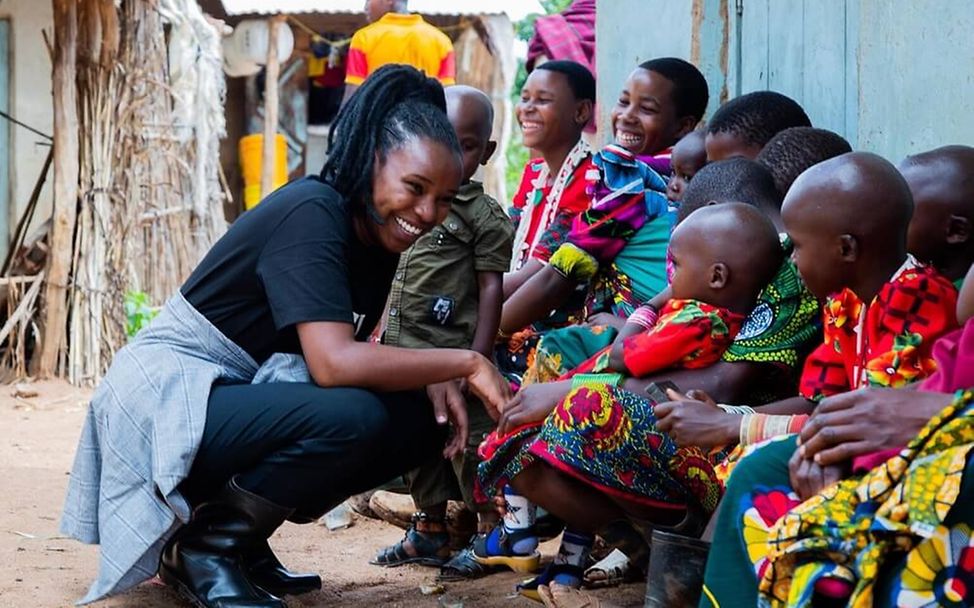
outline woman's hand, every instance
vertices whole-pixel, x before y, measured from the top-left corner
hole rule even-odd
[[[504,408],[498,421],[498,433],[503,435],[524,424],[543,421],[566,396],[572,387],[570,381],[534,384],[523,387]]]
[[[801,431],[799,451],[804,459],[811,460],[824,467],[850,461],[857,456],[905,446],[925,425],[934,416],[952,402],[952,395],[941,393],[889,388],[864,388],[825,399],[817,407]]]
[[[465,398],[457,381],[447,381],[427,386],[427,392],[434,409],[434,413],[437,423],[442,425],[450,423],[453,429],[453,434],[448,440],[443,452],[444,458],[451,458],[462,453],[467,443],[469,432],[468,417]]]
[[[821,466],[813,460],[802,458],[800,450],[796,450],[789,462],[789,474],[791,485],[802,501],[807,500],[820,492],[827,487],[843,479],[845,471],[844,467],[836,465]]]
[[[725,412],[719,408],[711,397],[703,391],[691,390],[684,396],[669,388],[666,393],[673,401],[656,404],[653,408],[657,421],[657,428],[666,433],[681,447],[689,447],[693,446],[708,449],[736,442],[740,432],[741,416]]]
[[[476,354],[476,360],[473,371],[465,379],[467,389],[475,394],[482,402],[491,418],[498,420],[501,411],[511,399],[511,392],[510,385],[487,358],[480,354]]]
[[[604,312],[599,312],[587,318],[585,324],[587,327],[604,326],[620,329],[625,325],[626,319],[610,313]]]

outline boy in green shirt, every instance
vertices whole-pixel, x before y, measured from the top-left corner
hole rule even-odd
[[[483,190],[482,184],[471,179],[478,166],[485,164],[496,150],[496,142],[490,140],[493,117],[492,103],[483,92],[468,86],[453,86],[446,89],[448,116],[456,131],[463,155],[464,181],[446,220],[401,255],[390,294],[384,343],[412,348],[469,348],[491,358],[501,316],[503,274],[509,267],[513,241],[513,225],[499,204]],[[449,558],[450,551],[445,519],[448,500],[462,498],[488,528],[494,523],[484,519],[495,517],[490,505],[476,505],[472,497],[478,462],[477,445],[496,426],[477,399],[468,398],[470,438],[463,454],[449,462],[437,459],[407,474],[411,495],[419,510],[402,541],[379,552],[371,563],[384,566],[398,566],[409,562],[439,567]]]

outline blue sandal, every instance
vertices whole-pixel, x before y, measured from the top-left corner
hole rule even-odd
[[[431,520],[425,513],[415,513],[412,518],[412,523],[405,533],[404,538],[394,545],[383,549],[368,563],[385,567],[395,567],[407,564],[415,564],[434,567],[442,566],[450,557],[449,536],[444,522]],[[407,541],[416,554],[411,554],[406,547]]]
[[[472,558],[484,566],[494,567],[503,566],[520,573],[529,573],[537,571],[540,565],[540,553],[536,550],[526,555],[520,555],[514,552],[513,547],[517,542],[526,538],[533,538],[537,535],[532,531],[520,530],[508,532],[500,522],[495,527],[499,534],[498,542],[503,553],[499,555],[491,555],[487,549],[487,541],[492,532],[485,535],[478,535],[472,544],[470,554]]]

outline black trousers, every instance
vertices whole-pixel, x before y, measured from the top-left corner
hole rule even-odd
[[[222,488],[236,474],[240,486],[279,505],[296,509],[296,519],[316,518],[352,495],[375,487],[441,453],[446,437],[446,428],[436,424],[425,392],[378,393],[356,388],[322,388],[312,384],[280,383],[249,385],[216,385],[210,394],[203,438],[189,475],[179,488],[194,506]]]

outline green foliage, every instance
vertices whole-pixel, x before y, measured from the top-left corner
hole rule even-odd
[[[519,134],[516,132],[509,145],[506,154],[507,165],[506,176],[507,191],[511,196],[517,190],[525,163],[529,160],[529,151],[522,145]],[[528,42],[534,33],[534,23],[540,14],[529,14],[525,18],[514,23],[516,38]],[[510,93],[512,102],[516,104],[519,99],[521,90],[527,77],[524,59],[519,59],[517,71]],[[559,13],[568,8],[573,0],[538,0],[546,14]]]
[[[159,309],[151,306],[148,295],[140,291],[130,291],[126,293],[124,305],[126,313],[126,333],[131,339],[158,314]]]

